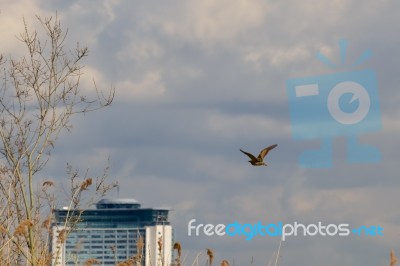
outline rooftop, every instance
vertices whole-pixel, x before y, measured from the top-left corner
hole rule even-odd
[[[137,209],[141,207],[141,205],[136,199],[130,198],[120,198],[118,199],[101,199],[98,203],[97,201],[96,208],[99,209]]]
[[[110,199],[104,198],[106,199],[102,199],[96,204],[141,204],[136,199],[130,198],[124,198]]]

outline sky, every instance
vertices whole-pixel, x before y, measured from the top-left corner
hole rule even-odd
[[[73,131],[62,134],[43,174],[63,183],[67,163],[95,174],[101,172],[110,156],[110,179],[119,181],[119,191],[110,192],[109,197],[135,198],[146,207],[169,207],[176,240],[182,244],[186,265],[191,265],[199,251],[203,253],[200,260],[205,261],[205,247],[214,249],[216,265],[225,259],[236,265],[268,265],[279,245],[279,237],[258,237],[246,242],[245,237],[188,236],[188,222],[194,218],[199,223],[277,223],[346,223],[356,226],[380,226],[384,228],[384,236],[314,237],[291,237],[282,243],[278,265],[312,266],[317,265],[334,266],[388,265],[390,249],[400,254],[400,211],[398,207],[400,186],[398,167],[399,154],[398,145],[400,109],[399,102],[400,37],[398,33],[400,2],[395,0],[330,0],[282,0],[224,0],[148,1],[112,0],[61,1],[37,0],[3,1],[0,10],[1,54],[19,56],[25,51],[16,36],[23,31],[23,17],[31,28],[39,27],[34,15],[45,17],[58,15],[62,26],[69,31],[66,45],[72,49],[77,42],[90,48],[81,83],[82,89],[91,92],[93,78],[101,88],[116,87],[115,99],[111,107],[73,119]],[[379,148],[382,155],[381,162],[366,164],[351,164],[346,161],[346,139],[343,135],[333,139],[333,165],[329,168],[306,168],[298,163],[298,156],[305,150],[319,147],[319,140],[293,140],[286,81],[291,78],[327,75],[341,71],[348,72],[371,68],[376,74],[382,125],[382,130],[361,134],[360,141]],[[316,55],[320,51],[334,62],[340,63],[339,42],[342,38],[348,41],[348,59],[351,63],[369,48],[374,55],[356,69],[349,64],[339,69],[333,69],[317,60]],[[279,145],[267,156],[268,167],[252,167],[239,148],[256,154],[263,148],[274,143]]]

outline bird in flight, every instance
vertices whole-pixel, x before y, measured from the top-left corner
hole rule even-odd
[[[250,153],[246,152],[241,149],[240,150],[240,151],[248,156],[251,160],[249,160],[250,163],[255,166],[259,166],[263,165],[266,166],[268,165],[264,162],[264,158],[268,153],[268,152],[278,146],[277,144],[274,144],[262,150],[258,156],[259,157],[256,157]]]

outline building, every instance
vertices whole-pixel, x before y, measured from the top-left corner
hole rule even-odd
[[[65,208],[55,210],[55,221],[52,227],[51,249],[53,254],[52,266],[82,265],[88,260],[100,262],[100,265],[114,265],[118,262],[125,261],[133,256],[140,255],[144,266],[170,265],[172,253],[172,228],[168,219],[169,210],[164,208],[142,208],[139,202],[134,199],[102,199],[96,205],[96,209],[72,210]]]

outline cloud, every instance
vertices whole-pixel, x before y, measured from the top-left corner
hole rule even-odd
[[[130,36],[128,42],[121,50],[116,53],[117,59],[121,61],[132,61],[138,64],[143,64],[150,60],[158,58],[162,56],[164,52],[162,47],[155,41],[150,39],[149,40],[141,39],[137,40],[135,36]]]
[[[223,136],[227,139],[239,139],[241,138],[250,140],[253,139],[263,139],[267,131],[268,133],[268,138],[271,139],[277,138],[281,134],[290,134],[290,129],[289,125],[285,124],[270,116],[264,115],[229,115],[216,113],[208,118],[206,128],[210,131],[210,135],[218,134]]]
[[[166,90],[165,86],[164,86],[161,73],[158,71],[153,71],[145,74],[145,75],[141,80],[137,81],[126,80],[119,82],[115,85],[117,89],[116,93],[117,93],[117,101],[126,101],[133,102],[138,101],[155,100],[161,97],[165,94]]]
[[[173,16],[164,17],[160,20],[155,19],[162,27],[165,33],[170,36],[175,38],[177,37],[188,42],[195,42],[200,44],[204,47],[208,47],[221,44],[227,46],[237,41],[244,36],[246,32],[256,27],[261,26],[265,18],[270,11],[267,5],[262,1],[238,1],[234,4],[230,1],[225,0],[216,2],[217,1],[208,0],[204,1],[187,1],[183,4],[175,7],[172,12]]]
[[[12,1],[6,4],[2,5],[0,13],[0,30],[2,34],[2,40],[0,43],[0,53],[6,56],[11,54],[17,57],[25,54],[26,49],[23,43],[19,40],[21,35],[24,31],[24,19],[26,22],[27,26],[30,31],[37,29],[41,27],[35,16],[36,14],[38,15],[49,16],[51,13],[43,12],[35,1],[26,1],[24,0],[16,2]]]
[[[189,238],[186,231],[187,221],[194,218],[207,222],[227,222],[237,219],[248,222],[279,220],[285,221],[326,219],[332,221],[349,220],[357,224],[381,224],[388,232],[383,238],[358,240],[298,238],[284,244],[282,262],[288,265],[316,265],[323,260],[325,266],[383,264],[390,248],[396,247],[399,212],[395,204],[399,183],[397,173],[399,154],[397,150],[399,108],[398,49],[399,37],[396,33],[398,3],[394,1],[352,1],[336,0],[328,2],[314,0],[298,1],[194,1],[146,1],[136,2],[120,0],[96,2],[84,1],[63,2],[57,1],[37,1],[9,2],[2,7],[0,18],[4,38],[0,44],[1,51],[19,52],[15,35],[23,29],[22,14],[31,22],[35,12],[45,16],[57,9],[63,25],[70,30],[66,46],[71,47],[78,41],[89,46],[90,54],[86,61],[81,85],[84,91],[92,92],[93,77],[100,88],[113,84],[116,88],[116,98],[111,108],[73,120],[74,126],[72,133],[62,135],[46,171],[52,176],[63,177],[65,162],[102,169],[107,155],[111,154],[111,175],[120,181],[120,192],[110,196],[134,197],[148,206],[168,205],[173,207],[171,214],[177,236],[184,244],[189,260],[206,247],[215,247],[218,258],[234,259],[237,265],[248,264],[252,256],[257,264],[265,264],[280,243],[275,239],[258,238],[250,243],[240,239]],[[362,136],[361,140],[379,147],[385,159],[378,165],[350,165],[345,162],[346,143],[344,138],[334,139],[334,167],[330,169],[301,169],[297,164],[297,156],[307,148],[319,148],[319,141],[292,141],[285,82],[288,78],[332,73],[337,70],[327,68],[314,57],[319,50],[335,61],[340,60],[337,42],[341,37],[349,40],[349,59],[355,58],[366,49],[373,49],[374,57],[362,67],[376,69],[384,127],[382,131]],[[255,153],[274,141],[280,145],[269,155],[270,167],[256,168],[249,165],[239,148]]]

